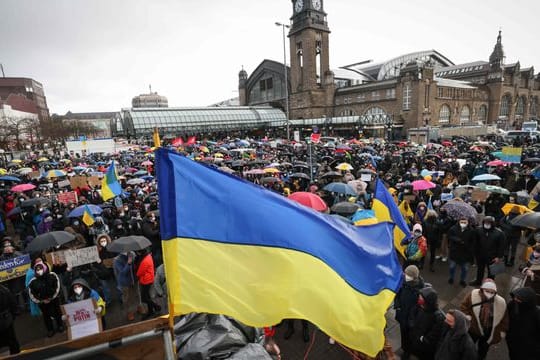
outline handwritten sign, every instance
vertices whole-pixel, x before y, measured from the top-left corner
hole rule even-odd
[[[65,251],[54,251],[56,252],[46,253],[45,255],[46,259],[49,264],[56,265],[62,265],[66,263],[64,252]]]
[[[33,171],[27,174],[27,176],[31,179],[36,179],[40,177],[41,175],[40,171]]]
[[[87,185],[87,177],[83,176],[75,176],[70,179],[70,181],[72,189],[76,189],[77,187],[81,188],[85,188]]]
[[[87,299],[63,305],[62,306],[62,312],[67,316],[68,332],[68,339],[71,340],[98,333],[102,331],[101,319],[95,313],[97,305],[93,299]]]
[[[98,176],[92,176],[87,178],[87,183],[94,188],[99,186],[101,185],[101,181]]]
[[[20,277],[25,276],[27,271],[30,267],[31,262],[29,254],[24,255],[1,261],[0,262],[0,282],[8,281],[9,280]]]
[[[79,249],[71,250],[65,250],[64,254],[67,265],[72,268],[83,265],[95,262],[99,260],[99,256],[97,246],[90,246],[92,247],[87,247]]]
[[[69,191],[71,192],[58,193],[57,197],[58,201],[59,202],[64,205],[68,205],[70,203],[77,204],[78,200],[77,193],[73,191]]]
[[[69,180],[61,180],[63,181],[58,181],[58,187],[61,188],[67,187],[71,185],[71,184]]]

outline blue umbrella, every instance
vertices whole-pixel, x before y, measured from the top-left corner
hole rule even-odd
[[[137,176],[143,176],[148,174],[149,173],[145,170],[140,170],[136,172],[132,175]]]
[[[22,181],[18,178],[13,176],[6,175],[4,176],[0,176],[0,181],[7,181],[20,182]]]
[[[493,174],[480,174],[482,175],[478,175],[472,178],[472,181],[487,181],[496,180],[500,180],[502,179],[498,176]]]
[[[85,210],[87,206],[93,215],[97,215],[101,214],[103,210],[99,206],[91,204],[87,204],[89,205],[83,205],[76,208],[69,213],[68,217],[79,217],[83,215]]]
[[[150,175],[145,175],[147,176],[142,176],[141,178],[146,181],[150,181],[154,179],[154,177]]]
[[[357,195],[356,191],[350,186],[344,183],[334,182],[325,186],[323,189],[327,191],[332,192],[349,195],[353,195],[353,196]]]

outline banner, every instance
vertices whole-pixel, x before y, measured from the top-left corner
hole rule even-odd
[[[97,246],[90,246],[92,247],[87,247],[79,249],[73,250],[68,250],[64,251],[65,259],[68,267],[72,268],[83,265],[96,262],[100,259],[98,253]]]
[[[30,255],[26,254],[26,255],[19,256],[11,259],[0,261],[0,282],[8,281],[9,280],[23,276],[25,276],[27,271],[30,267],[31,262]]]
[[[101,185],[101,179],[97,176],[91,176],[87,178],[87,183],[93,188],[100,187]]]
[[[85,300],[79,301],[67,304],[61,306],[63,314],[67,317],[66,321],[68,325],[68,339],[71,340],[98,333],[102,331],[102,327],[101,320],[95,312],[97,305],[93,299],[87,299]]]
[[[70,179],[70,181],[72,189],[76,189],[77,187],[82,188],[88,187],[87,186],[87,178],[84,176],[75,176]]]
[[[52,265],[62,265],[66,263],[65,255],[63,250],[59,251],[58,251],[47,253],[45,255],[47,262],[48,263]]]
[[[506,162],[513,163],[521,163],[521,158],[523,149],[520,147],[503,147],[502,149],[502,153],[500,157],[501,160]]]
[[[68,205],[70,203],[77,204],[78,200],[77,193],[73,191],[69,191],[71,192],[58,193],[57,198],[58,202],[59,202],[64,205]]]

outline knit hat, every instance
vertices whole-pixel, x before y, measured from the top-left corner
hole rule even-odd
[[[417,266],[413,265],[409,265],[409,266],[405,268],[404,273],[409,276],[413,278],[413,279],[417,279],[419,276],[419,270]]]
[[[415,224],[414,224],[413,228],[413,232],[418,231],[423,232],[423,229],[421,224],[417,223]]]
[[[497,287],[495,283],[492,279],[488,278],[487,278],[483,280],[481,287],[481,289],[485,289],[495,291],[495,292],[497,291]]]

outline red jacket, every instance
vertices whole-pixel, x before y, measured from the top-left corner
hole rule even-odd
[[[153,260],[151,254],[147,254],[140,263],[138,268],[136,274],[141,285],[148,285],[154,283],[154,265]]]

